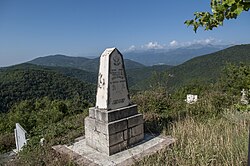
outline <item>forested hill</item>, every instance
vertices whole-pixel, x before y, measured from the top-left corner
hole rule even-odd
[[[49,55],[51,56],[41,57],[40,57],[28,62],[28,63],[45,66],[55,66],[68,67],[75,68],[92,72],[97,72],[99,67],[99,58],[91,59],[90,59],[83,57],[71,57],[63,55]],[[124,61],[126,69],[141,68],[145,66],[137,62],[131,60],[125,59]]]
[[[41,98],[46,96],[53,99],[68,99],[76,97],[74,96],[79,96],[87,101],[93,102],[94,98],[95,90],[95,86],[92,84],[84,82],[74,78],[69,77],[54,71],[47,69],[39,68],[34,65],[24,64],[0,69],[0,112],[5,112],[15,103],[23,100],[30,99],[36,99]]]
[[[169,85],[170,87],[174,86],[176,87],[188,84],[194,81],[199,82],[207,83],[214,82],[220,75],[224,67],[228,64],[235,64],[237,65],[241,63],[244,64],[250,65],[250,44],[245,44],[247,45],[241,45],[233,46],[229,48],[210,54],[194,58],[178,66],[174,67],[169,70],[169,73],[173,75],[175,77],[170,78],[169,81]]]

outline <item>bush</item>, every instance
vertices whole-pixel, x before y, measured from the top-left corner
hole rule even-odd
[[[166,112],[170,111],[171,103],[172,105],[171,100],[166,90],[165,89],[160,87],[153,90],[149,90],[145,91],[133,96],[132,99],[137,105],[138,103],[138,110],[143,114],[145,122],[145,128],[146,132],[160,133],[164,127],[164,126],[172,119],[167,116],[166,117]]]
[[[5,153],[10,151],[15,148],[15,144],[14,131],[13,132],[13,133],[0,134],[0,153]]]

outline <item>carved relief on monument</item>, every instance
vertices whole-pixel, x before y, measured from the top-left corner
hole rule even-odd
[[[117,108],[130,105],[129,104],[129,101],[127,83],[125,72],[123,59],[120,53],[116,50],[111,54],[110,61],[110,77],[109,84],[110,82],[109,95],[110,108],[114,109]]]

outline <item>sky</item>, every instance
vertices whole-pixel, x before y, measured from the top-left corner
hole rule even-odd
[[[62,54],[70,56],[98,56],[108,47],[116,47],[122,52],[138,49],[152,49],[177,47],[195,43],[210,44],[246,44],[250,43],[250,12],[243,12],[241,16],[234,20],[225,20],[223,27],[210,31],[206,31],[199,29],[197,33],[194,33],[191,27],[184,26],[184,21],[193,18],[193,13],[197,11],[210,11],[210,0],[183,0],[179,1],[173,0],[21,0],[0,0],[0,67],[12,65],[28,61],[38,57],[56,54]]]

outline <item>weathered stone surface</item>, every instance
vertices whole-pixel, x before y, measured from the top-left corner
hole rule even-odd
[[[122,55],[116,48],[107,48],[102,54],[100,58],[100,63],[98,79],[98,85],[96,99],[96,108],[107,110],[115,109],[130,105],[130,102],[128,90],[126,76],[124,67],[124,63]]]
[[[144,125],[142,124],[139,125],[134,127],[130,129],[129,128],[130,133],[130,137],[133,137],[139,135],[144,132]]]
[[[128,141],[128,144],[131,145],[132,145],[141,141],[141,139],[142,141],[144,137],[144,133],[141,133],[141,134],[130,138]]]
[[[26,137],[26,133],[27,133],[22,127],[19,123],[16,123],[16,128],[14,130],[15,136],[16,146],[16,150],[18,153],[21,149],[22,151],[22,147],[27,143]]]
[[[151,134],[145,134],[145,136],[143,142],[134,146],[128,148],[130,149],[124,149],[124,151],[111,155],[107,155],[107,154],[97,151],[94,149],[86,145],[86,139],[82,138],[83,139],[77,139],[77,140],[74,144],[69,146],[65,145],[57,145],[52,147],[53,149],[62,154],[67,155],[76,163],[79,165],[86,165],[91,166],[95,165],[104,166],[129,166],[134,164],[140,160],[144,159],[143,158],[156,153],[159,152],[175,142],[175,139],[174,139],[170,137],[150,135]]]
[[[128,138],[128,130],[124,130],[123,133],[124,140],[127,140]]]
[[[142,114],[136,114],[136,115],[129,117],[128,118],[128,128],[130,128],[134,126],[136,126],[140,124],[144,123],[143,116]]]
[[[97,109],[93,107],[89,109],[89,117],[102,121],[106,122],[110,122],[125,118],[138,114],[137,107],[138,106],[134,104],[126,107],[120,108],[113,110],[108,111],[99,109]]]
[[[124,137],[124,133],[123,132],[125,131],[121,131],[121,132],[116,133],[109,136],[108,138],[109,142],[109,146],[112,146],[119,143],[123,142],[125,140]]]
[[[132,142],[136,142],[140,141],[143,136],[143,116],[140,114],[138,114],[137,105],[131,105],[128,92],[126,76],[124,66],[124,62],[121,54],[115,47],[110,49],[106,49],[100,58],[100,64],[98,80],[98,85],[96,99],[96,106],[89,109],[89,117],[85,117],[85,130],[86,144],[95,149],[108,155],[111,155],[127,148]]]
[[[125,118],[126,119],[122,119],[117,121],[111,122],[108,124],[108,128],[109,134],[111,134],[122,131],[127,129],[127,119]]]
[[[130,145],[139,141],[143,139],[143,135],[144,131],[143,123],[140,123],[139,125],[128,128],[128,120],[131,119],[136,119],[143,116],[139,115],[132,118],[126,118],[116,121],[108,123],[104,122],[88,117],[85,118],[85,133],[86,141],[87,145],[88,145],[99,151],[103,152],[109,155],[111,155],[115,153],[120,149],[124,149],[125,143],[123,142],[126,142],[126,146]]]
[[[86,140],[86,144],[97,150],[101,152],[108,152],[109,150],[109,145],[108,136],[104,134],[97,131],[89,130],[87,130],[89,129],[85,130]]]
[[[127,141],[124,141],[120,143],[115,145],[111,146],[109,151],[109,155],[111,155],[121,151],[127,148],[128,144],[127,146]]]
[[[88,129],[95,130],[95,119],[88,117],[86,117],[84,121],[85,129],[85,130]]]
[[[89,107],[89,117],[95,119],[96,118],[95,113],[96,112],[95,109],[96,111],[95,107],[91,107],[90,109]]]

